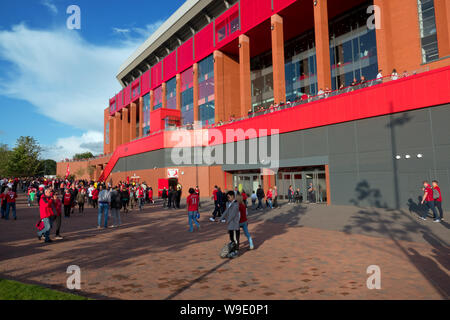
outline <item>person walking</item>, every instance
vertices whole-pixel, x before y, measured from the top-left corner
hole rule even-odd
[[[429,185],[428,181],[424,181],[423,184],[424,188],[423,189],[424,193],[423,198],[421,202],[421,204],[425,204],[427,208],[428,209],[424,211],[424,215],[420,217],[422,220],[426,220],[426,218],[430,209],[433,212],[434,222],[440,222],[439,217],[438,217],[434,203],[433,190],[431,186]]]
[[[94,209],[98,207],[98,200],[99,192],[98,188],[94,187],[93,191],[92,192],[92,201],[93,207]]]
[[[163,208],[166,208],[167,204],[168,196],[167,188],[166,190],[165,186],[162,192],[163,206]]]
[[[264,191],[261,186],[260,184],[259,186],[256,193],[258,200],[258,205],[256,209],[263,209],[262,199],[263,200],[265,196],[265,195]]]
[[[212,193],[212,197],[211,197],[214,202],[214,210],[212,214],[212,217],[210,217],[210,221],[214,222],[216,218],[219,214],[220,213],[221,203],[219,202],[218,195],[219,189],[216,184],[216,186],[214,186],[214,189]]]
[[[296,188],[298,189],[294,192],[294,202],[296,203],[300,203],[302,202],[302,198],[300,190],[300,188]]]
[[[9,219],[9,215],[10,209],[12,209],[13,219],[16,220],[17,220],[16,211],[16,202],[17,194],[12,188],[8,188],[8,190],[6,194],[6,201],[7,199],[6,207],[5,220],[7,220]]]
[[[288,191],[288,203],[292,203],[291,204],[295,201],[293,201],[294,197],[294,190],[292,186],[293,185],[290,185]]]
[[[273,207],[278,208],[278,202],[277,204],[278,197],[278,193],[277,186],[274,186],[273,189]]]
[[[255,191],[252,191],[251,199],[252,203],[252,210],[255,210],[256,208],[256,203],[257,197]]]
[[[45,242],[48,243],[54,242],[50,239],[51,219],[53,212],[52,205],[51,190],[50,188],[46,188],[43,195],[41,196],[40,201],[39,209],[40,213],[40,218],[44,225],[43,229],[37,232],[37,236],[39,241],[41,240],[43,235],[45,238]]]
[[[228,201],[227,208],[224,212],[222,216],[222,222],[226,222],[228,225],[228,231],[231,243],[230,244],[230,251],[228,255],[229,259],[238,256],[239,252],[240,230],[240,216],[239,205],[236,200],[234,191],[229,191],[226,195]]]
[[[154,204],[153,195],[153,191],[152,187],[149,187],[148,191],[148,195],[149,203]]]
[[[144,194],[145,194],[144,190],[142,186],[139,186],[137,190],[137,198],[139,207],[139,211],[142,211],[144,204]]]
[[[433,192],[434,204],[438,211],[440,216],[439,218],[440,220],[444,220],[443,214],[442,203],[442,197],[441,190],[438,184],[438,182],[437,180],[433,180],[432,182]]]
[[[253,241],[251,236],[248,230],[247,209],[247,207],[243,200],[243,196],[237,196],[236,198],[239,205],[240,219],[239,224],[240,228],[242,228],[246,237],[247,237],[249,244],[250,251],[254,249]]]
[[[52,203],[53,213],[53,217],[52,215],[53,220],[52,224],[56,223],[55,231],[55,239],[58,240],[62,240],[63,238],[60,234],[61,223],[62,203],[58,196],[59,195],[55,192],[53,195],[52,199],[53,199]]]
[[[273,209],[272,201],[273,197],[272,189],[270,188],[267,193],[266,198],[266,207],[270,207],[270,209]]]
[[[79,213],[84,213],[84,208],[86,197],[86,191],[84,188],[80,188],[79,193],[78,191],[76,201],[78,205]]]
[[[187,205],[188,214],[189,232],[193,232],[193,223],[195,223],[199,231],[200,229],[200,225],[198,221],[197,221],[199,198],[199,196],[192,187],[189,190],[189,196],[188,196],[186,201]]]
[[[73,199],[69,189],[65,189],[65,192],[63,198],[64,212],[64,216],[67,218],[69,218]]]
[[[180,209],[180,204],[182,193],[182,186],[179,182],[177,185],[176,192],[176,199],[175,204],[176,202],[176,208]]]
[[[101,228],[102,214],[104,217],[104,228],[108,228],[108,220],[109,208],[111,201],[111,196],[110,191],[106,190],[103,185],[100,185],[99,189],[100,187],[98,202],[98,221],[97,228],[99,229]]]
[[[125,186],[121,185],[120,188],[120,190],[121,206],[124,210],[124,213],[128,213],[128,209],[127,206],[130,199],[130,194]]]
[[[117,226],[117,227],[121,225],[120,212],[121,207],[122,205],[122,201],[121,194],[118,190],[117,186],[115,186],[110,194],[111,201],[110,203],[111,211],[113,219],[113,224],[111,227],[113,228]]]
[[[7,205],[7,201],[6,196],[7,190],[5,189],[8,189],[3,187],[5,186],[2,186],[2,192],[0,193],[1,207],[0,206],[1,214],[1,218],[4,219],[5,219],[6,209]]]

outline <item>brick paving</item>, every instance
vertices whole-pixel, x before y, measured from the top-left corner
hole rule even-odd
[[[101,299],[377,299],[448,299],[450,295],[450,271],[449,226],[445,221],[441,224],[419,221],[410,212],[315,205],[296,206],[284,204],[282,208],[271,211],[249,212],[249,228],[255,243],[255,250],[249,251],[246,237],[241,235],[241,254],[237,259],[227,260],[219,258],[219,251],[228,239],[225,224],[209,222],[210,202],[201,211],[201,230],[189,234],[185,209],[164,211],[160,205],[147,205],[144,211],[122,214],[123,225],[119,228],[96,230],[97,212],[91,208],[62,221],[62,234],[66,239],[47,244],[37,241],[34,225],[38,217],[37,207],[27,208],[20,199],[17,221],[0,220],[0,277],[18,280],[63,290],[68,276],[65,271],[70,264],[81,267],[82,287],[80,294]],[[381,290],[369,290],[366,285],[368,265],[378,265],[381,269]]]

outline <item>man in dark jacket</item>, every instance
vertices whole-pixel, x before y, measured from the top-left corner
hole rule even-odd
[[[165,208],[167,204],[168,194],[167,190],[164,186],[164,188],[162,192],[163,206],[163,208]]]
[[[265,196],[265,195],[264,191],[261,186],[260,184],[259,186],[256,193],[258,200],[258,204],[257,209],[263,209],[262,199],[263,200]]]

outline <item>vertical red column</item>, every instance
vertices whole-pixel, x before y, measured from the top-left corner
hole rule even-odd
[[[329,38],[328,17],[328,5],[327,0],[320,0],[315,2],[314,9],[315,40],[316,44],[317,68],[317,73],[318,85],[319,89],[331,88],[331,75],[330,52]]]
[[[272,39],[272,49],[273,71],[273,85],[274,103],[277,104],[281,102],[285,102],[286,97],[285,78],[285,70],[284,47],[284,39],[283,22],[283,18],[276,14],[271,17]]]
[[[251,81],[250,58],[250,40],[248,36],[244,35],[239,35],[239,58],[240,80],[240,116],[242,117],[246,116],[248,112],[251,107]]]

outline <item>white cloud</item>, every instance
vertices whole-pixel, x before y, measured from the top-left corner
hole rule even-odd
[[[114,33],[119,34],[128,34],[130,31],[130,29],[120,28],[113,27],[112,30],[113,28]]]
[[[60,161],[67,158],[71,159],[76,153],[91,152],[95,155],[101,154],[103,150],[103,133],[95,131],[89,131],[79,136],[74,136],[62,138],[57,139],[53,145],[49,146],[43,146],[42,159],[52,159],[56,161]]]
[[[146,39],[147,38],[152,34],[161,26],[164,21],[165,20],[159,20],[155,22],[150,24],[148,24],[144,27],[146,28],[141,28],[137,27],[133,28],[134,33],[135,32]]]
[[[13,27],[9,30],[0,30],[0,58],[10,63],[12,67],[8,70],[0,70],[0,94],[27,101],[36,107],[38,112],[59,122],[84,130],[103,131],[103,111],[108,105],[109,98],[122,89],[115,77],[120,64],[133,52],[142,41],[142,39],[131,41],[122,42],[116,46],[107,46],[95,45],[87,42],[75,31],[65,29],[55,30],[33,30],[22,24]]]
[[[52,0],[42,0],[41,3],[43,5],[49,9],[53,14],[57,14],[58,12],[58,10],[55,4],[50,1]]]

